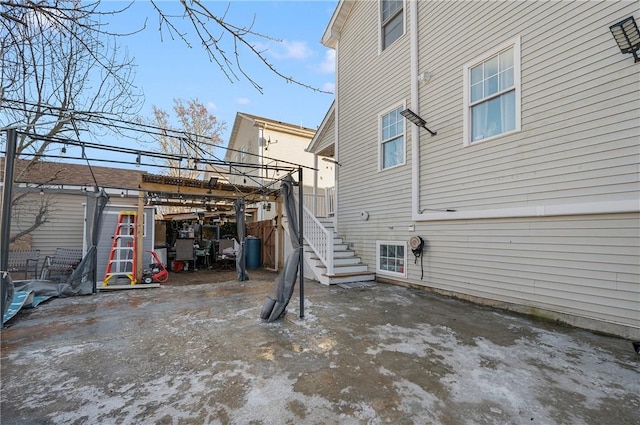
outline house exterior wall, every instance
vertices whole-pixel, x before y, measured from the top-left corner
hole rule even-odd
[[[311,208],[313,204],[315,173],[313,168],[317,168],[317,190],[315,194],[317,206],[316,213],[325,214],[324,188],[335,186],[335,165],[318,158],[316,165],[313,154],[305,150],[312,138],[312,130],[243,114],[237,114],[234,130],[225,159],[226,161],[275,167],[279,165],[290,168],[299,165],[303,165],[303,175],[305,204]],[[285,172],[272,169],[245,167],[236,164],[233,171],[245,175],[233,175],[228,179],[235,184],[258,185],[264,182],[263,177],[269,181],[283,177]],[[260,219],[269,219],[276,215],[275,208],[268,212],[263,210],[261,205],[259,215]],[[242,150],[246,153],[243,157]]]
[[[229,148],[225,156],[225,161],[236,163],[240,163],[259,164],[259,135],[258,128],[253,125],[253,123],[248,120],[239,117],[235,119],[240,120],[237,136],[230,141]],[[260,169],[241,167],[235,167],[231,172],[236,173],[244,173],[256,177],[260,177]],[[229,181],[234,184],[242,184],[244,180],[243,176],[233,174],[228,177]],[[246,153],[243,158],[241,151],[244,146]]]
[[[388,227],[410,222],[411,215],[410,178],[411,150],[406,146],[406,165],[380,172],[378,168],[378,114],[399,103],[406,102],[410,95],[409,40],[406,34],[396,41],[395,46],[382,54],[378,54],[378,2],[355,2],[341,37],[337,55],[338,117],[338,157],[341,164],[339,168],[338,209],[338,228],[340,233],[353,243],[358,255],[375,270],[375,254],[376,240],[393,240],[398,231]],[[362,212],[368,212],[368,220],[362,220]]]
[[[265,159],[265,165],[277,166],[279,160],[285,160],[291,163],[302,165],[308,167],[303,169],[303,181],[305,186],[309,187],[313,186],[314,176],[314,161],[313,154],[305,151],[309,143],[310,139],[290,134],[279,132],[268,128],[264,130],[264,138],[271,141],[264,153],[265,157],[274,159]],[[318,160],[318,188],[334,187],[334,164]],[[289,164],[282,164],[287,165],[292,166]]]
[[[408,247],[406,277],[378,272],[379,279],[432,288],[436,291],[557,319],[577,325],[630,337],[640,337],[640,250],[638,114],[640,110],[637,67],[630,55],[621,55],[607,27],[631,15],[640,16],[636,2],[406,2],[405,7],[405,34],[381,54],[378,47],[379,2],[355,2],[341,31],[337,51],[337,109],[339,174],[337,223],[339,234],[352,243],[358,255],[376,271],[376,241],[389,241],[405,244],[414,234],[426,239],[424,258],[415,261]],[[474,58],[518,37],[521,51],[521,131],[466,146],[464,142],[463,67]],[[379,114],[397,104],[415,108],[414,101],[431,129],[439,133],[434,137],[405,121],[406,163],[379,172],[378,127]],[[411,65],[411,12],[418,8],[418,72],[431,72],[432,78],[412,92]],[[529,207],[521,216],[513,212]]]
[[[313,152],[322,152],[328,150],[333,152],[334,148],[335,138],[335,113],[331,112],[326,118],[325,122],[323,123],[322,134],[318,141],[318,145],[314,147]],[[333,112],[333,107],[331,109]]]
[[[31,233],[31,248],[40,250],[40,258],[38,270],[43,266],[45,257],[53,255],[57,247],[64,248],[74,248],[81,249],[83,245],[84,212],[83,203],[86,203],[86,195],[63,193],[40,195],[38,191],[28,194],[29,202],[33,201],[35,205],[42,201],[49,201],[50,211],[47,217],[48,221]],[[23,211],[17,213],[14,209],[11,218],[12,233],[16,233],[29,226],[33,223],[33,216]]]
[[[546,4],[542,2],[493,2],[486,4],[475,2],[428,2],[420,7],[419,63],[433,75],[430,82],[420,87],[420,104],[430,123],[439,130],[437,138],[423,137],[420,146],[421,162],[420,207],[478,209],[618,201],[638,195],[638,68],[623,59],[607,27],[638,10],[636,5],[604,2],[562,2]],[[514,38],[521,37],[522,131],[490,141],[464,146],[462,113],[463,96],[461,71],[467,61]],[[470,34],[478,34],[461,44],[451,56],[452,46],[442,41],[454,39],[460,26],[466,26]]]

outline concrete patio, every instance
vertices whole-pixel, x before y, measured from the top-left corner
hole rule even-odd
[[[325,287],[311,281],[305,284],[306,305],[305,318],[300,320],[297,290],[282,321],[267,324],[258,319],[264,298],[272,291],[274,273],[254,273],[254,278],[245,282],[230,280],[215,283],[171,284],[175,277],[160,288],[99,293],[95,296],[53,299],[32,310],[19,313],[1,333],[1,424],[14,424],[526,424],[640,424],[640,356],[635,354],[629,341],[520,316],[418,290],[382,284],[364,288]]]

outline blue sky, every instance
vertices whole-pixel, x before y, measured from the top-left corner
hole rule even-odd
[[[134,31],[143,27],[146,20],[146,28],[140,33],[119,38],[119,46],[127,50],[137,63],[136,83],[145,93],[145,102],[140,114],[151,119],[152,104],[172,113],[173,98],[189,99],[197,98],[221,121],[227,122],[227,129],[222,135],[225,144],[227,143],[236,113],[243,112],[313,128],[318,128],[333,99],[333,95],[315,92],[285,81],[275,75],[245,50],[241,52],[240,60],[245,70],[264,89],[262,94],[243,78],[231,83],[195,40],[193,27],[183,26],[193,43],[191,49],[180,39],[172,40],[168,32],[158,30],[158,15],[147,1],[138,1],[128,10],[109,19],[108,30],[121,33]],[[320,40],[337,4],[336,0],[326,1],[210,1],[204,2],[212,12],[220,16],[226,12],[226,21],[242,27],[253,26],[254,31],[282,40],[278,42],[251,36],[246,37],[259,47],[272,65],[284,74],[311,86],[334,92],[334,52],[321,45]],[[178,1],[160,1],[159,5],[167,12],[180,11]],[[126,2],[109,2],[103,5],[112,9],[125,6]],[[224,35],[227,53],[232,52],[231,37]],[[180,17],[173,22],[181,23]]]

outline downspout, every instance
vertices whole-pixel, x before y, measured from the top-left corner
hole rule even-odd
[[[264,180],[266,176],[263,174],[265,173],[264,166],[264,127],[258,125],[258,153],[260,164],[260,178],[261,186],[264,187]],[[258,217],[258,221],[264,220],[264,213],[263,209],[264,207],[264,203],[259,203],[260,207],[258,209],[259,216]]]
[[[335,77],[334,92],[334,158],[336,163],[340,163],[339,150],[339,126],[339,85],[338,70],[339,56],[338,54],[340,41],[338,40],[335,47],[335,68],[334,73]],[[338,230],[338,206],[339,178],[339,166],[334,166],[334,187],[335,189],[333,195],[334,214],[332,218],[334,229]]]
[[[410,42],[410,67],[411,109],[420,115],[419,100],[419,93],[418,70],[419,63],[418,50],[418,13],[417,0],[410,0],[410,31],[411,35]],[[412,155],[412,175],[411,194],[412,198],[411,207],[411,212],[412,220],[416,220],[419,213],[419,195],[420,157],[419,149],[420,141],[420,128],[415,125],[411,125],[411,135],[412,145],[411,149]]]

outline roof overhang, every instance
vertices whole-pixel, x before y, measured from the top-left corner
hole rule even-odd
[[[339,40],[346,21],[355,3],[355,0],[340,0],[328,25],[322,37],[321,43],[327,47],[335,49]]]
[[[325,148],[319,151],[322,141],[326,136],[333,137],[333,135],[327,135],[327,128],[328,124],[331,120],[335,119],[335,100],[334,100],[328,110],[319,128],[315,134],[305,151],[324,156],[333,157],[334,155],[333,148],[329,150],[330,149]],[[330,145],[334,146],[334,142]]]

